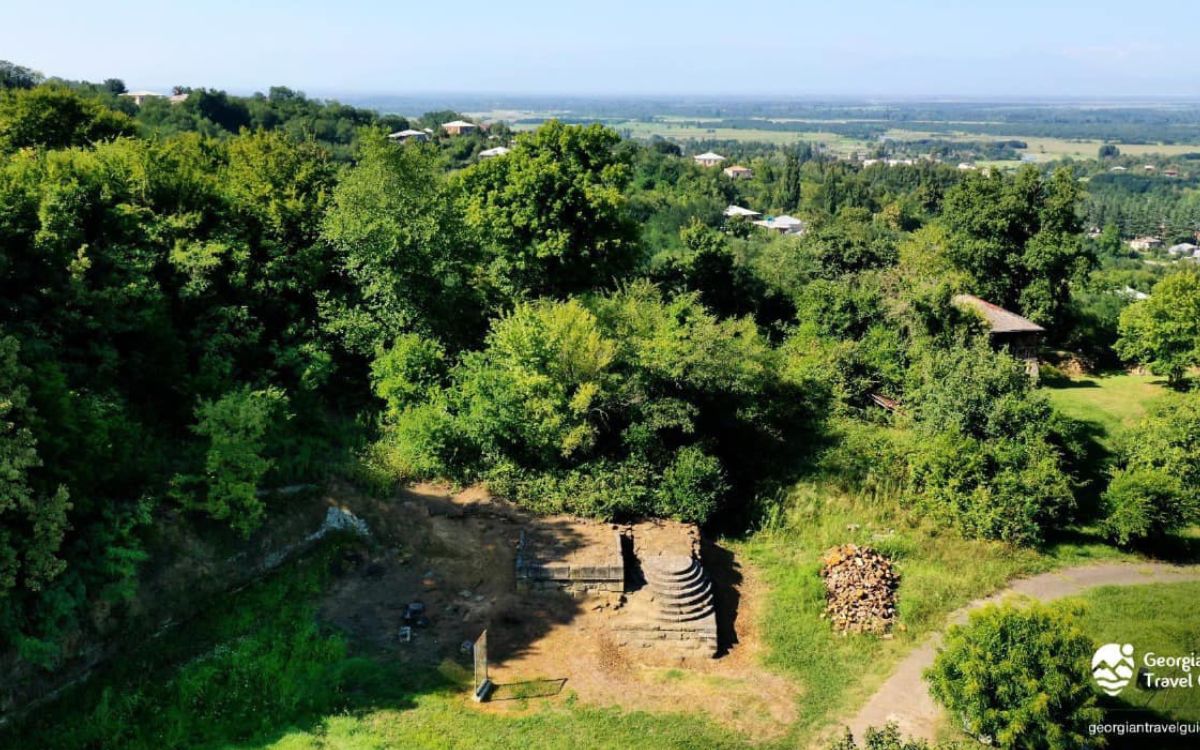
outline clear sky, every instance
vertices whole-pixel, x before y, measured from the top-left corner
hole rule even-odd
[[[188,0],[0,0],[0,57],[66,78],[123,78],[131,89],[160,89],[176,84],[217,87],[242,94],[280,83],[314,94],[460,92],[575,94],[681,94],[949,96],[1200,96],[1200,56],[1193,40],[1200,26],[1200,0],[1132,0],[960,2],[925,0],[834,0],[818,3],[789,0],[741,0],[670,2],[651,0],[391,0]]]

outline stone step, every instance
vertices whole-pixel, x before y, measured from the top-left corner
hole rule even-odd
[[[709,606],[695,612],[688,612],[676,613],[660,611],[656,614],[656,618],[659,622],[676,623],[690,622],[704,619],[710,617],[714,617],[714,628],[715,626],[715,613],[712,607]]]
[[[642,564],[645,570],[665,576],[678,576],[689,572],[698,565],[696,559],[690,556],[676,555],[674,556],[656,556],[643,559]]]
[[[658,608],[658,613],[670,615],[702,613],[708,612],[713,610],[713,604],[710,598],[686,604],[676,605],[663,605]]]
[[[647,582],[651,585],[666,589],[679,587],[705,577],[703,567],[696,565],[682,574],[667,575],[647,568],[643,568],[643,574]]]
[[[665,604],[676,605],[681,605],[702,600],[708,600],[712,598],[712,587],[706,579],[700,584],[685,590],[673,591],[663,591],[652,589],[655,601]]]

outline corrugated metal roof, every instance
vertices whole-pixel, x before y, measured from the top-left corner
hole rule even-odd
[[[1044,328],[1019,315],[973,295],[961,294],[953,298],[954,303],[960,306],[968,306],[974,308],[982,314],[993,333],[1044,332]]]

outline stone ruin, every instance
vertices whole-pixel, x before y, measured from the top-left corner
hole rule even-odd
[[[518,591],[561,591],[577,596],[616,593],[624,592],[625,572],[620,527],[606,524],[587,525],[577,524],[566,525],[549,520],[543,526],[521,531],[516,557],[516,579]]]
[[[701,562],[699,533],[695,526],[675,522],[655,521],[622,526],[572,523],[566,532],[548,520],[548,527],[523,533],[517,554],[517,586],[520,591],[563,591],[577,597],[603,597],[606,603],[616,603],[611,622],[618,646],[634,649],[652,649],[654,654],[682,658],[715,656],[718,649],[717,627],[713,588]]]

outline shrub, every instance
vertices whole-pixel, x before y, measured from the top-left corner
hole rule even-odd
[[[672,461],[664,470],[656,491],[656,510],[659,515],[673,517],[682,521],[701,523],[714,513],[721,498],[728,489],[720,462],[695,446],[686,446],[678,451]]]
[[[1200,393],[1169,394],[1152,404],[1146,416],[1126,436],[1121,445],[1117,470],[1103,496],[1107,517],[1104,526],[1107,533],[1122,545],[1158,537],[1200,520]]]
[[[1042,605],[1019,608],[1012,605],[991,605],[972,614],[967,625],[951,627],[932,667],[925,674],[932,696],[958,718],[968,733],[1004,749],[1041,750],[1072,750],[1094,742],[1087,734],[1087,726],[1102,719],[1091,683],[1089,665],[1094,646],[1070,617]]]
[[[1044,539],[1046,531],[1075,507],[1070,469],[1080,443],[1041,395],[1035,392],[1021,364],[1006,354],[993,352],[982,339],[971,346],[929,351],[914,364],[911,396],[918,435],[910,467],[910,490],[918,507],[971,536],[1003,540],[1019,544],[1037,544]]]
[[[890,723],[881,729],[872,726],[866,730],[863,744],[859,745],[848,728],[844,736],[830,745],[828,750],[886,750],[931,750],[931,745],[921,740],[903,740],[896,725]],[[939,744],[937,750],[952,750],[953,746],[945,744]]]
[[[1184,525],[1195,516],[1195,509],[1187,503],[1181,484],[1177,478],[1155,469],[1117,470],[1103,496],[1103,503],[1106,517],[1102,525],[1105,533],[1119,544],[1126,545],[1160,537]]]
[[[207,442],[203,474],[198,476],[179,475],[174,478],[175,493],[185,506],[202,510],[217,520],[227,520],[234,529],[246,537],[261,523],[264,513],[263,504],[257,493],[259,483],[275,463],[264,454],[277,423],[287,419],[287,395],[277,387],[256,391],[244,385],[214,401],[203,401],[196,410],[197,422],[191,430]],[[190,492],[183,488],[191,486],[197,488]]]

